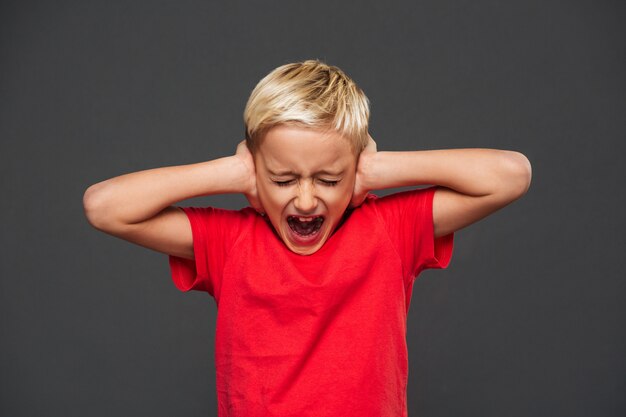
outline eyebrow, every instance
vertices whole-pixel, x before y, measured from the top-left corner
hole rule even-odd
[[[272,175],[277,176],[297,176],[299,175],[289,170],[281,171],[280,170],[275,172],[268,168],[267,167],[267,171]],[[341,176],[344,172],[345,171],[333,172],[325,170],[321,170],[316,172],[315,171],[314,175],[318,175],[320,174],[332,176]]]

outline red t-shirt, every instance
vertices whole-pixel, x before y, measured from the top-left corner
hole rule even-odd
[[[343,223],[316,253],[306,256],[296,254],[287,249],[266,218],[247,208],[238,211],[213,208],[184,208],[191,225],[194,243],[195,261],[171,256],[169,260],[174,283],[180,291],[197,290],[207,291],[216,299],[217,312],[215,357],[218,409],[218,417],[330,417],[347,416],[398,417],[407,416],[408,355],[406,341],[406,320],[414,279],[424,268],[447,268],[453,251],[453,234],[434,240],[432,214],[434,186],[381,197],[369,195],[363,205],[346,213]]]

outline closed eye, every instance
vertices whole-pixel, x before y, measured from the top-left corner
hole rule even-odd
[[[293,181],[294,180],[288,180],[284,181],[273,181],[276,185],[281,186],[286,186],[290,185]]]
[[[337,180],[326,180],[320,179],[319,181],[323,183],[324,185],[331,186],[335,186],[337,185],[339,181]]]

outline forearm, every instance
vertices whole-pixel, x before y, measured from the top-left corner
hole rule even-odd
[[[492,149],[472,148],[468,149],[433,150],[406,152],[378,152],[371,154],[363,169],[368,171],[366,176],[368,183],[367,188],[372,190],[415,185],[441,185],[470,196],[482,196],[497,193],[525,192],[529,182],[530,164],[524,155],[518,152]]]
[[[92,224],[126,223],[125,224],[137,223],[150,218],[174,203],[190,198],[206,195],[242,192],[245,188],[245,171],[236,157],[231,156],[210,161],[193,164],[158,168],[131,173],[112,178],[93,185],[86,190],[83,200],[86,214]]]

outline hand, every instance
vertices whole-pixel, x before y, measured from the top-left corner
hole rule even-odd
[[[371,158],[377,153],[377,147],[375,142],[372,137],[368,133],[369,140],[367,145],[360,155],[357,164],[356,180],[350,207],[353,208],[360,206],[365,200],[369,191],[367,178],[371,170]]]
[[[245,140],[242,140],[237,147],[235,157],[242,162],[244,169],[242,175],[245,177],[243,182],[244,186],[242,192],[252,207],[261,214],[265,213],[258,197],[256,182],[256,173],[253,155],[252,155],[247,146]]]

